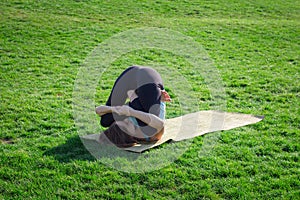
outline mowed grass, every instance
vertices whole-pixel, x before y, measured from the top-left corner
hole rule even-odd
[[[0,66],[0,88],[1,94],[0,125],[0,199],[197,199],[300,199],[299,128],[299,105],[300,5],[299,1],[222,1],[138,1],[77,1],[66,0],[62,1],[0,1]],[[195,138],[186,152],[168,166],[151,172],[139,173],[126,173],[109,167],[91,156],[80,141],[72,112],[72,95],[77,73],[87,57],[99,43],[120,32],[139,27],[156,27],[174,30],[192,38],[204,47],[219,71],[226,93],[226,112],[238,112],[266,116],[260,123],[219,133],[216,143],[208,153],[202,155],[203,137]],[[132,64],[149,65],[159,64],[178,71],[182,74],[192,87],[191,94],[199,100],[199,110],[211,109],[214,102],[200,75],[194,74],[189,63],[185,59],[161,50],[144,49],[123,55],[110,66],[98,86],[95,101],[100,104],[104,103],[115,79],[121,71]],[[170,91],[174,99],[168,110],[168,118],[180,115],[180,103],[176,99],[176,91]],[[160,148],[144,153],[160,152]],[[125,162],[127,158],[118,158]]]

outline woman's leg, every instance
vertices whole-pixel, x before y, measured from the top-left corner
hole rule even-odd
[[[139,67],[133,66],[128,68],[119,76],[114,85],[111,93],[107,101],[106,105],[111,106],[120,106],[125,104],[127,98],[127,94],[128,90],[135,90],[138,98],[131,102],[129,106],[136,110],[138,110],[149,113],[159,116],[160,110],[161,90],[163,89],[163,85],[162,80],[158,72],[151,68],[145,67]],[[101,119],[101,125],[105,127],[109,127],[114,121],[120,121],[125,118],[115,114],[108,113],[102,116]],[[147,126],[139,120],[138,120],[140,126]],[[149,126],[150,131],[146,132],[153,132],[152,128]]]
[[[163,87],[162,79],[158,72],[151,68],[148,68],[144,67],[146,68],[141,68],[137,73],[137,82],[138,86],[136,92],[139,98],[139,100],[145,112],[146,112],[159,116],[160,110],[161,92],[164,88]]]
[[[125,104],[127,97],[127,92],[132,84],[130,84],[131,81],[135,81],[134,73],[132,72],[135,67],[134,66],[128,68],[119,76],[115,82],[112,90],[108,99],[106,103],[107,106],[120,106]],[[114,113],[109,113],[102,116],[101,115],[101,120],[100,122],[103,127],[109,127],[113,122],[122,120],[125,118],[122,116],[120,116]]]
[[[138,98],[139,101],[142,108],[142,111],[153,114],[154,115],[159,116],[160,112],[161,92],[162,89],[164,89],[161,77],[158,72],[153,69],[144,67],[146,68],[142,68],[137,72],[137,76],[138,88],[136,91]],[[139,120],[137,120],[143,133],[148,136],[150,137],[154,135],[157,131],[156,129],[150,126]]]

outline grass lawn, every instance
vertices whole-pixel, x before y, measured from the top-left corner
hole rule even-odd
[[[239,1],[235,0],[191,1],[137,1],[122,0],[105,1],[65,0],[61,1],[4,0],[0,1],[0,89],[1,93],[0,110],[0,199],[257,199],[300,199],[300,164],[299,160],[300,140],[299,126],[300,64],[300,2],[289,0],[285,1],[257,0]],[[175,161],[158,170],[141,173],[129,173],[114,169],[93,157],[85,148],[78,136],[78,128],[74,122],[72,103],[73,91],[78,72],[85,60],[100,43],[120,32],[143,27],[153,27],[164,28],[176,31],[198,42],[207,52],[219,73],[226,93],[226,112],[237,112],[266,116],[263,121],[253,125],[211,134],[191,140],[189,148]],[[96,104],[103,104],[108,96],[114,80],[122,70],[133,64],[150,66],[156,64],[178,71],[188,82],[191,87],[191,95],[199,101],[198,110],[212,109],[214,103],[201,75],[193,73],[191,66],[184,58],[159,49],[142,49],[130,52],[115,60],[101,78],[95,97]],[[179,116],[181,112],[180,103],[176,96],[176,92],[169,88],[174,100],[167,110],[169,118]],[[207,154],[200,153],[206,138],[218,134],[217,142]],[[150,150],[142,155],[157,154],[170,143],[159,148]],[[124,162],[132,162],[124,157],[116,158]]]

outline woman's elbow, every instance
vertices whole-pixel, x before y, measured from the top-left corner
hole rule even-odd
[[[162,120],[162,126],[161,124],[162,128],[165,126],[165,120]]]
[[[157,125],[156,129],[159,131],[164,128],[165,124],[165,121],[163,120],[161,120]]]

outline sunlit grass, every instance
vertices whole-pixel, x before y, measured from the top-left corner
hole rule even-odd
[[[299,3],[295,1],[147,1],[65,1],[1,1],[0,6],[0,88],[1,94],[0,125],[0,199],[93,199],[97,198],[124,199],[196,199],[200,198],[217,199],[299,199],[299,121],[299,46]],[[262,115],[266,118],[260,123],[228,131],[221,132],[216,145],[205,155],[202,150],[204,137],[195,138],[187,151],[173,163],[159,170],[147,173],[124,173],[108,167],[91,156],[79,140],[72,113],[72,94],[78,69],[93,49],[101,42],[117,33],[138,27],[159,27],[174,30],[192,38],[204,47],[219,71],[226,93],[226,111]],[[168,52],[147,49],[128,53],[122,56],[111,65],[98,84],[95,101],[100,104],[104,103],[115,79],[123,69],[133,64],[144,65],[164,65],[178,71],[190,82],[192,95],[199,100],[199,110],[210,109],[213,102],[201,76],[193,74],[187,61]],[[166,86],[175,101],[169,105],[168,118],[181,115],[180,103],[176,97],[176,91],[172,91],[170,86]],[[160,148],[149,150],[158,153]]]

